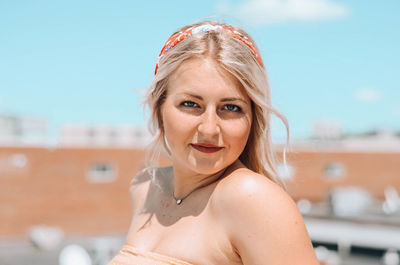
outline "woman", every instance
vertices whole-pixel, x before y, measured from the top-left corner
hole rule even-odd
[[[161,51],[155,73],[155,78],[148,91],[147,102],[152,112],[152,128],[155,136],[150,154],[151,160],[156,161],[161,145],[172,160],[172,167],[146,169],[136,176],[130,188],[133,206],[133,217],[124,248],[109,264],[117,264],[271,264],[275,265],[318,264],[302,219],[294,203],[281,187],[276,171],[274,156],[271,145],[269,125],[270,113],[274,113],[281,117],[271,106],[269,87],[263,63],[253,40],[243,31],[233,26],[209,22],[205,22],[184,27],[172,35]]]

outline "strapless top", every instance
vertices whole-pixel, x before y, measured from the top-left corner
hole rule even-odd
[[[143,251],[129,245],[124,245],[119,254],[112,259],[107,265],[193,265],[193,264],[171,257],[151,252]]]

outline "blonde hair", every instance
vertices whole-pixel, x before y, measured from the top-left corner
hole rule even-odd
[[[257,62],[256,54],[244,43],[231,35],[223,31],[208,31],[194,34],[180,42],[161,57],[158,63],[158,69],[153,81],[147,91],[145,102],[151,111],[151,118],[149,122],[149,129],[153,136],[153,140],[147,149],[147,160],[148,166],[154,166],[162,151],[166,151],[168,156],[170,152],[165,140],[161,114],[161,107],[167,95],[168,83],[169,78],[184,61],[193,58],[211,58],[222,68],[234,76],[241,84],[251,100],[252,104],[253,119],[250,134],[246,145],[239,158],[242,163],[252,171],[266,176],[279,185],[284,186],[278,175],[276,157],[272,147],[270,124],[271,112],[280,118],[286,127],[288,142],[289,136],[288,124],[285,117],[272,107],[270,91],[270,87],[265,68]],[[206,21],[183,27],[171,35],[172,36],[178,32],[193,26],[198,26],[206,24],[221,25],[235,30],[250,40],[258,53],[258,49],[250,36],[243,30],[231,25]]]

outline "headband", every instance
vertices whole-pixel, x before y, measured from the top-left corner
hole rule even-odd
[[[180,42],[191,36],[199,33],[212,32],[225,32],[244,43],[251,49],[257,61],[262,68],[263,64],[260,56],[250,39],[239,32],[228,26],[208,24],[202,24],[204,25],[193,26],[179,32],[171,36],[164,45],[158,57],[158,60],[155,69],[155,74],[157,73],[159,62],[163,55]]]

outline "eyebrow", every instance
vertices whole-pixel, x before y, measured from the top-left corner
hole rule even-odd
[[[248,104],[248,102],[241,98],[237,97],[226,97],[228,98],[223,98],[222,97],[221,102],[240,101],[244,103],[247,104]],[[200,100],[203,100],[203,97],[200,96],[195,94],[183,92],[184,93],[179,93],[182,94],[196,98]]]

